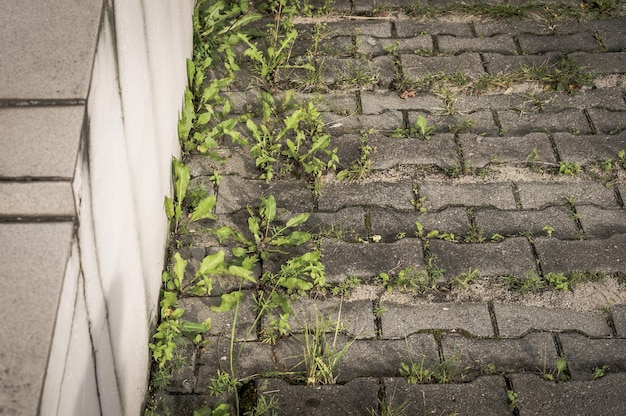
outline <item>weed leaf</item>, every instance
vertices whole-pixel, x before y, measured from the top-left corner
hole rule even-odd
[[[224,252],[225,251],[221,250],[216,253],[211,255],[206,256],[202,261],[198,270],[195,276],[205,276],[212,273],[216,273],[223,266],[224,260]]]
[[[289,228],[294,227],[303,223],[307,221],[310,215],[309,213],[303,213],[289,219],[286,224],[286,227]]]
[[[189,220],[190,223],[200,219],[208,218],[209,219],[215,219],[217,218],[215,214],[211,213],[216,203],[216,195],[211,195],[200,202],[194,211]]]
[[[256,283],[256,280],[251,270],[247,269],[244,267],[233,265],[231,265],[228,270],[229,270],[229,273],[236,277],[255,283]]]
[[[212,310],[218,312],[227,312],[231,310],[238,305],[238,304],[244,296],[244,293],[240,291],[236,291],[234,292],[221,295],[221,303],[219,307],[214,307],[216,306],[211,307]]]

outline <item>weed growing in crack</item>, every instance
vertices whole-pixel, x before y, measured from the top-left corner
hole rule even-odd
[[[331,384],[335,384],[338,377],[334,374],[335,368],[354,340],[348,342],[341,346],[339,344],[339,337],[341,325],[341,308],[340,308],[337,320],[333,321],[316,313],[314,326],[312,326],[308,323],[305,324],[305,329],[302,340],[303,344],[303,363],[306,369],[306,375],[305,380],[307,385]],[[332,332],[332,340],[328,340],[328,333],[330,329]]]
[[[427,119],[422,115],[418,115],[416,120],[414,124],[407,129],[403,128],[397,128],[392,137],[395,138],[414,138],[424,140],[429,140],[435,132],[436,127],[428,124]]]

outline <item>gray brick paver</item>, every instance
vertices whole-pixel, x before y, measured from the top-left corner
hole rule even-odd
[[[373,149],[370,157],[372,170],[383,170],[392,168],[399,165],[431,165],[439,167],[443,169],[448,169],[457,166],[457,161],[456,144],[452,134],[439,134],[432,137],[428,140],[423,140],[412,138],[392,138],[381,136],[372,137],[368,138],[367,142]]]
[[[401,338],[419,331],[434,330],[462,330],[474,336],[489,337],[494,335],[489,313],[486,304],[474,303],[449,303],[427,304],[404,304],[384,301],[380,304],[386,309],[382,316],[382,333],[384,338]]]
[[[573,380],[587,381],[591,379],[596,368],[608,367],[607,372],[626,372],[626,339],[590,339],[580,334],[570,333],[559,335],[563,351],[567,359],[568,369]]]
[[[466,210],[460,207],[447,208],[437,212],[428,212],[424,213],[412,212],[401,212],[388,210],[376,207],[369,208],[371,231],[373,235],[380,235],[386,240],[394,240],[400,235],[404,235],[404,237],[411,237],[415,236],[416,230],[416,222],[422,223],[426,234],[435,229],[441,233],[452,233],[458,236],[463,236],[469,231],[469,222]]]
[[[492,207],[504,210],[516,208],[512,185],[505,183],[491,183],[487,184],[483,183],[455,184],[426,182],[419,184],[419,191],[420,197],[426,197],[424,205],[428,210],[438,210],[446,207],[455,206]]]
[[[319,196],[318,208],[323,211],[334,211],[351,206],[380,206],[398,209],[399,210],[411,211],[414,209],[410,202],[414,199],[413,187],[411,182],[405,181],[399,182],[375,182],[364,184],[347,182],[341,182],[331,183],[323,186],[322,194]]]
[[[592,162],[600,162],[608,160],[617,160],[619,151],[626,148],[626,131],[615,135],[591,135],[579,136],[568,133],[555,133],[553,137],[561,159],[566,162],[575,162],[582,166]]]
[[[459,276],[463,273],[468,273],[470,269],[478,271],[481,276],[495,277],[502,276],[512,276],[523,278],[536,271],[536,262],[528,241],[522,237],[512,237],[498,243],[474,243],[462,244],[441,240],[430,241],[430,253],[435,256],[435,263],[438,267],[443,269],[445,279],[449,280]]]
[[[621,305],[616,305],[611,308],[611,313],[617,336],[622,338],[626,338],[626,305],[620,304]]]
[[[564,239],[573,239],[577,237],[578,230],[575,222],[572,218],[572,212],[566,207],[549,207],[539,210],[526,210],[502,211],[491,209],[478,209],[474,211],[474,217],[478,225],[484,232],[484,236],[489,239],[495,234],[499,234],[503,236],[513,236],[526,235],[529,233],[534,236],[538,236],[547,235],[547,231],[543,228],[547,226],[553,228],[553,237]]]
[[[418,238],[400,240],[393,243],[349,243],[337,240],[325,239],[321,242],[322,261],[326,269],[326,280],[331,283],[339,283],[351,276],[356,276],[362,279],[369,279],[383,272],[394,274],[409,267],[419,271],[423,268],[422,245]]]
[[[572,415],[609,415],[614,416],[623,415],[626,411],[626,404],[623,399],[623,393],[626,388],[626,373],[610,374],[599,380],[591,381],[572,381],[564,383],[556,383],[540,379],[539,375],[527,374],[515,374],[511,376],[512,388],[518,395],[518,407],[520,416],[549,415],[563,414]]]
[[[540,167],[542,163],[554,163],[556,162],[549,138],[545,133],[531,133],[524,136],[518,137],[484,137],[480,135],[466,134],[461,135],[460,141],[464,159],[468,162],[471,167],[484,167],[492,163],[497,164],[507,163],[510,164],[523,164],[527,162],[529,157],[536,149],[538,156],[537,161]]]
[[[469,383],[457,384],[423,384],[409,385],[404,378],[388,378],[384,379],[385,388],[393,408],[397,408],[404,403],[408,403],[407,414],[414,415],[434,414],[441,415],[510,415],[504,378],[497,376],[486,376]]]
[[[488,366],[493,366],[497,372],[533,372],[540,371],[544,368],[549,369],[553,368],[558,357],[552,334],[546,332],[528,333],[522,338],[496,339],[473,339],[455,334],[444,334],[441,341],[444,356],[447,360],[458,359],[460,367],[475,375],[489,371]]]
[[[535,239],[535,244],[543,272],[570,273],[576,271],[593,271],[609,273],[626,273],[626,234],[618,234],[606,239],[597,239],[566,241],[543,237]]]
[[[544,35],[520,34],[517,38],[520,44],[523,53],[530,54],[536,54],[555,51],[566,53],[582,51],[594,52],[601,49],[594,39],[592,33],[584,32],[566,35]]]
[[[447,35],[443,35],[437,36],[438,45],[440,52],[456,54],[462,52],[476,52],[476,51],[508,54],[512,54],[516,52],[516,46],[514,40],[510,35],[503,35],[481,38],[463,38]]]
[[[523,112],[507,110],[497,111],[498,117],[502,130],[506,136],[524,134],[532,132],[568,132],[576,134],[589,134],[593,133],[591,128],[583,111],[575,109],[567,109],[554,113],[543,113]]]
[[[400,57],[404,74],[412,79],[418,79],[424,75],[441,72],[451,73],[462,72],[471,78],[478,77],[485,74],[480,58],[479,54],[470,52],[454,56],[445,56],[423,57],[415,55],[401,54]]]
[[[606,319],[606,315],[602,313],[578,311],[568,309],[539,307],[514,304],[495,303],[494,308],[500,336],[505,337],[520,337],[532,330],[549,331],[569,331],[578,330],[590,336],[601,337],[609,336],[611,332]]]
[[[567,198],[571,198],[576,205],[585,205],[592,204],[600,207],[611,208],[620,208],[615,198],[614,192],[597,182],[582,179],[580,180],[559,183],[551,182],[547,183],[539,182],[525,182],[517,184],[522,207],[525,209],[540,209],[554,205],[567,205]]]

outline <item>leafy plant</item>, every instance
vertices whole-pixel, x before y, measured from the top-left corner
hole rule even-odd
[[[509,403],[509,411],[513,411],[518,408],[519,404],[519,394],[512,390],[507,390],[507,396]]]
[[[435,132],[436,128],[435,126],[428,125],[426,118],[422,115],[418,115],[415,123],[407,129],[398,128],[393,135],[394,138],[400,138],[404,137],[421,139],[425,140],[429,140],[433,133]]]
[[[410,362],[410,364],[402,363],[401,362],[399,371],[401,376],[406,377],[408,384],[416,384],[431,383],[435,381],[435,372],[429,368],[425,365],[425,361],[426,357],[422,355],[422,360],[419,362]]]
[[[319,112],[313,103],[297,106],[295,110],[282,119],[282,123],[278,123],[275,115],[279,110],[273,97],[267,93],[263,93],[263,119],[258,123],[250,118],[246,124],[255,142],[250,149],[252,154],[255,158],[257,167],[261,170],[261,178],[269,182],[274,176],[274,171],[277,164],[282,163],[285,170],[294,173],[297,177],[304,175],[309,178],[314,185],[314,190],[319,194],[321,187],[321,177],[325,171],[335,169],[338,162],[337,149],[330,150],[330,136],[323,131],[324,125]],[[295,92],[291,90],[286,93],[282,106],[286,107],[290,105],[293,99]]]
[[[581,169],[580,165],[577,164],[579,163],[573,162],[565,162],[561,161],[560,163],[559,161],[559,173],[562,174],[570,176],[574,176],[579,173],[580,173]]]
[[[596,380],[601,378],[605,376],[607,371],[609,370],[609,366],[605,365],[601,367],[595,367],[593,373],[591,377],[592,380]]]

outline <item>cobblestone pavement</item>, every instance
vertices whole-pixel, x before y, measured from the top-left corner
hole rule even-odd
[[[383,414],[382,402],[405,414],[626,415],[626,298],[623,283],[626,272],[626,186],[623,154],[626,144],[626,17],[615,16],[599,20],[546,22],[535,18],[486,18],[465,13],[426,18],[411,17],[400,10],[403,6],[429,3],[401,0],[351,2],[336,0],[333,15],[295,20],[299,35],[292,57],[295,62],[313,46],[315,24],[323,21],[325,30],[320,45],[324,91],[307,92],[300,71],[285,73],[276,94],[291,85],[299,90],[297,99],[316,99],[341,162],[337,170],[348,169],[366,144],[370,149],[371,172],[364,179],[340,180],[330,173],[323,178],[321,193],[317,196],[306,181],[280,177],[268,183],[260,179],[252,155],[226,143],[221,151],[228,161],[219,165],[200,155],[187,158],[193,181],[214,189],[208,178],[216,168],[223,177],[216,188],[218,223],[246,229],[247,205],[258,205],[260,195],[275,195],[283,219],[300,212],[312,213],[304,229],[324,231],[319,242],[329,285],[343,285],[354,275],[362,281],[342,296],[313,296],[293,302],[292,336],[281,338],[273,345],[261,341],[268,319],[255,322],[254,286],[244,287],[247,295],[238,309],[234,369],[244,382],[241,392],[247,401],[276,398],[281,415],[353,415]],[[163,396],[175,414],[190,414],[192,409],[218,400],[208,395],[210,380],[220,368],[227,371],[233,315],[211,312],[223,293],[237,289],[227,282],[215,282],[212,297],[182,299],[188,319],[213,319],[210,345],[202,350],[189,349],[189,358]],[[318,316],[326,316],[343,324],[341,333],[328,336],[346,349],[335,369],[336,383],[314,387],[293,383],[289,372],[302,371],[303,329]],[[504,86],[492,76],[490,89],[473,84],[461,91],[422,85],[425,73],[462,74],[475,80],[535,65],[594,74],[593,85],[578,88],[576,75],[549,80],[563,92],[548,91],[545,83],[519,82]],[[255,108],[261,89],[245,67],[229,95],[237,113]],[[406,290],[381,283],[380,272],[396,277],[405,270],[424,271],[436,281],[436,288]],[[195,266],[218,245],[213,239],[193,233],[186,237],[194,246],[183,251]],[[435,375],[420,374],[431,383],[409,384],[399,368],[410,363]],[[428,140],[409,136],[421,115],[436,130]],[[588,279],[569,290],[556,289],[559,278],[586,271]],[[534,276],[545,282],[552,278],[549,289],[520,294],[524,282],[531,282]],[[416,234],[416,220],[424,227],[421,235]]]

